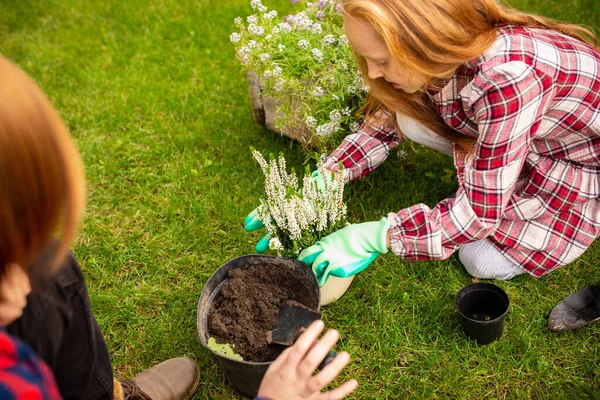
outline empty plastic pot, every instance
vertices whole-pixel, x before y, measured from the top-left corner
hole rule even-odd
[[[455,298],[455,305],[461,317],[463,329],[468,336],[474,339],[480,344],[487,344],[496,340],[502,336],[503,332],[503,323],[509,307],[509,300],[508,296],[504,290],[494,284],[488,283],[477,282],[464,287],[458,292]]]

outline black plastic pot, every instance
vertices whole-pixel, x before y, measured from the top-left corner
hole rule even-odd
[[[474,339],[480,344],[488,344],[501,337],[503,333],[503,323],[509,307],[509,300],[508,296],[504,290],[494,284],[477,282],[464,287],[458,292],[455,298],[455,304],[459,313],[461,316],[463,329],[468,336]]]
[[[234,259],[228,262],[215,271],[202,290],[197,309],[197,324],[198,332],[202,345],[214,354],[220,362],[227,378],[239,393],[248,398],[254,398],[257,394],[262,379],[267,369],[272,362],[253,362],[236,360],[215,352],[208,348],[207,343],[209,338],[208,325],[208,312],[213,301],[221,288],[227,280],[228,271],[235,268],[256,265],[271,265],[275,264],[282,269],[287,269],[290,276],[297,276],[300,282],[306,286],[313,295],[310,299],[305,299],[304,304],[314,309],[319,309],[320,303],[320,294],[318,282],[312,270],[298,260],[264,255],[246,255]]]

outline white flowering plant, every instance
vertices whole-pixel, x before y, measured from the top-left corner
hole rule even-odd
[[[289,174],[286,168],[286,161],[282,153],[276,158],[271,154],[268,161],[256,149],[251,149],[253,156],[260,166],[265,179],[265,198],[260,199],[261,204],[258,208],[258,216],[272,236],[268,247],[280,256],[297,257],[302,250],[312,245],[322,238],[345,226],[347,222],[347,210],[343,199],[344,185],[343,174],[338,174],[331,179],[326,178],[322,180],[323,187],[319,189],[319,184],[311,176],[309,168],[305,171],[301,188],[298,177],[293,168]],[[326,173],[322,164],[318,162],[317,169],[323,178]]]
[[[343,30],[343,16],[340,4],[333,0],[291,0],[291,4],[297,4],[301,11],[282,17],[276,10],[270,10],[259,0],[251,0],[251,6],[255,13],[247,17],[245,22],[240,16],[234,20],[239,31],[231,34],[230,39],[236,49],[238,61],[261,77],[265,86],[267,95],[279,102],[280,117],[276,123],[283,132],[299,128],[308,129],[318,150],[327,150],[337,145],[348,132],[357,130],[359,121],[356,112],[364,102],[367,89],[355,62],[353,54]]]

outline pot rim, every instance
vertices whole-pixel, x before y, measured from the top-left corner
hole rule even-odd
[[[476,323],[484,325],[487,324],[495,323],[504,318],[509,310],[510,304],[510,300],[506,292],[500,287],[494,284],[486,282],[475,282],[461,288],[455,296],[455,306],[458,312],[463,318]],[[493,319],[486,321],[482,321],[474,319],[469,316],[464,314],[461,309],[460,304],[466,295],[475,292],[490,292],[501,297],[505,304],[505,310],[501,315]]]

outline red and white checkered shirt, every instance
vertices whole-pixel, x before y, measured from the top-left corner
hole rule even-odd
[[[487,238],[508,258],[534,276],[541,276],[574,260],[584,252],[600,233],[600,52],[587,44],[553,31],[510,26],[499,26],[497,40],[483,55],[461,66],[441,91],[429,94],[434,105],[446,123],[464,134],[478,138],[472,155],[454,145],[454,158],[459,184],[455,197],[443,200],[433,208],[421,203],[389,215],[391,247],[394,253],[407,259],[446,259],[463,244]],[[386,126],[373,130],[363,126],[357,133],[349,135],[330,156],[325,157],[326,167],[336,171],[338,160],[344,164],[346,180],[357,179],[379,166],[401,139],[395,131]]]

